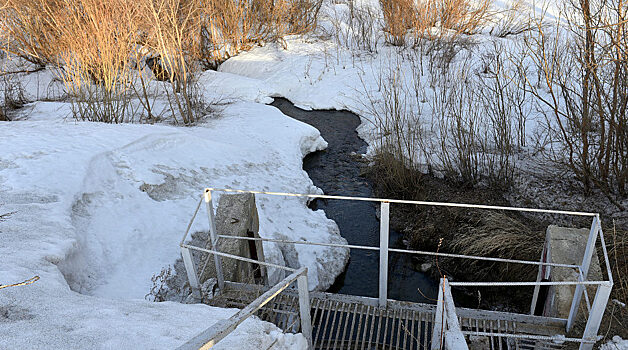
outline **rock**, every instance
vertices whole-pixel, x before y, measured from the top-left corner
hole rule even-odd
[[[202,284],[201,289],[201,294],[204,297],[208,299],[212,299],[214,297],[216,290],[217,286],[217,282],[216,278],[209,278]]]
[[[428,262],[429,263],[424,263],[420,265],[420,268],[421,272],[426,272],[431,269],[433,265],[432,264]]]
[[[489,338],[485,336],[482,336],[470,335],[469,338],[468,346],[469,350],[482,350],[489,349],[491,348]]]

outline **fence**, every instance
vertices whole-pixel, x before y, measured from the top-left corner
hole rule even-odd
[[[441,282],[441,287],[445,286],[442,297],[446,298],[449,287],[462,286],[534,286],[533,304],[538,295],[539,286],[575,285],[576,287],[569,316],[566,320],[566,331],[570,330],[574,323],[583,294],[584,294],[589,315],[582,338],[560,338],[564,341],[580,342],[583,350],[592,349],[612,289],[613,281],[599,214],[594,213],[484,205],[371,198],[323,195],[317,194],[302,194],[207,188],[199,202],[191,221],[181,242],[181,249],[190,285],[198,297],[199,283],[190,249],[213,254],[216,267],[218,285],[222,289],[225,283],[222,271],[221,257],[225,257],[285,270],[295,271],[284,266],[259,261],[216,251],[218,239],[238,239],[289,244],[299,244],[379,251],[379,288],[378,302],[380,307],[385,308],[388,302],[388,252],[499,262],[554,267],[572,268],[578,270],[578,281],[544,282],[539,279],[534,282]],[[389,248],[390,203],[475,209],[512,211],[519,212],[577,216],[593,218],[585,252],[580,265],[546,262],[498,258],[413,250]],[[212,198],[212,192],[237,193],[247,193],[260,195],[358,201],[379,202],[381,207],[380,228],[380,247],[354,245],[244,237],[238,237],[219,235],[216,231]],[[211,250],[184,244],[188,234],[204,200],[206,206],[209,224]],[[608,280],[604,281],[589,281],[587,278],[598,236],[601,244]],[[307,277],[299,278],[301,318],[302,323],[311,323],[303,309],[308,309],[306,299],[310,297],[305,295],[301,298],[301,284],[307,285]],[[585,286],[594,284],[598,289],[591,305]],[[454,302],[451,298],[451,307],[447,308],[447,302],[441,310],[446,315],[455,315],[451,308]],[[302,330],[311,343],[311,329],[302,326]],[[448,325],[456,326],[453,320]],[[507,337],[513,334],[501,334]]]

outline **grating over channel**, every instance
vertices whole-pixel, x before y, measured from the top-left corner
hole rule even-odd
[[[389,300],[387,309],[379,307],[377,299],[319,292],[310,292],[313,347],[317,349],[394,349],[425,350],[430,349],[435,313],[435,305],[404,302]],[[535,336],[551,336],[562,333],[564,329],[564,320],[500,312],[486,311],[458,308],[457,312],[462,330],[471,349],[509,350],[513,349],[530,350],[535,349],[550,350],[563,349],[563,345],[544,340],[522,338],[527,334]],[[255,314],[261,319],[273,323],[288,333],[296,333],[300,331],[298,294],[293,290],[286,290],[261,309]],[[243,308],[265,291],[259,286],[228,282],[227,288],[209,302],[214,306]]]

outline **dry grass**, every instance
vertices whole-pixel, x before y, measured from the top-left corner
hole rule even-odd
[[[193,124],[205,111],[196,88],[196,77],[200,71],[199,58],[206,68],[213,68],[232,55],[266,41],[280,41],[287,34],[303,34],[313,29],[321,0],[210,0],[202,2],[190,0],[5,0],[0,8],[0,32],[4,50],[10,54],[20,56],[39,64],[54,64],[74,101],[75,118],[113,123],[133,121],[139,110],[148,117],[139,120],[154,120],[147,90],[149,79],[166,81],[172,119],[176,123]],[[143,65],[148,65],[147,59],[151,59],[153,74],[157,70],[159,74],[145,75]]]
[[[414,0],[380,0],[381,5],[386,25],[384,29],[387,35],[387,41],[391,44],[397,46],[404,46],[406,34],[414,25],[417,21],[417,11]]]
[[[515,0],[510,2],[504,10],[499,13],[501,16],[495,23],[491,30],[491,34],[500,37],[505,37],[511,35],[517,35],[533,29],[533,24],[530,19],[533,14],[530,7],[525,0]]]
[[[481,0],[477,1],[465,0],[380,0],[386,25],[384,29],[388,36],[386,40],[393,45],[402,46],[406,45],[406,35],[411,28],[414,32],[416,44],[421,38],[437,39],[446,38],[452,40],[460,34],[473,35],[488,22],[491,16],[491,7],[494,0]]]
[[[477,32],[489,19],[489,10],[494,0],[481,0],[477,1],[465,0],[441,0],[440,5],[437,9],[439,17],[440,25],[443,28],[455,31],[456,33],[473,34]]]
[[[628,231],[624,230],[618,230],[614,225],[605,230],[605,236],[607,236],[607,247],[611,269],[615,283],[613,287],[613,297],[624,303],[628,303]]]
[[[491,212],[480,216],[476,224],[460,227],[459,231],[465,233],[457,235],[455,240],[451,242],[444,242],[446,249],[461,254],[479,256],[536,261],[539,259],[544,242],[544,233],[533,231],[520,221],[501,213]],[[510,280],[534,280],[537,272],[537,267],[532,265],[516,265],[475,261],[471,261],[464,269],[475,271],[474,276],[481,279]],[[495,271],[499,271],[499,276],[496,276]]]

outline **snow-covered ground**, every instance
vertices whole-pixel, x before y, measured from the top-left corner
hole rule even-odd
[[[179,257],[178,243],[205,186],[303,193],[318,191],[302,169],[302,158],[308,153],[325,148],[326,144],[316,129],[287,117],[273,107],[241,100],[223,107],[217,115],[194,127],[131,124],[113,125],[67,120],[69,105],[57,102],[35,102],[23,120],[0,125],[0,211],[14,213],[0,227],[0,284],[10,284],[38,275],[41,279],[32,285],[1,289],[0,298],[0,348],[82,348],[172,348],[218,320],[230,316],[235,311],[172,303],[154,303],[143,300],[151,286],[151,277]],[[261,232],[262,237],[345,243],[334,222],[326,218],[322,211],[311,211],[302,199],[257,196]],[[266,260],[277,264],[308,267],[310,288],[326,289],[343,269],[347,256],[345,250],[299,246],[292,251],[283,251],[272,243],[265,246]],[[249,326],[240,327],[231,339],[263,348],[277,339],[288,348],[303,346],[302,337],[282,336],[273,325],[248,320]],[[225,74],[214,78],[234,83],[235,77]],[[271,283],[284,277],[276,270],[271,276]],[[204,221],[198,220],[193,230],[205,230]],[[31,98],[36,89],[26,83]]]
[[[600,350],[628,350],[628,340],[625,340],[618,336],[614,336],[613,339],[600,347]]]
[[[112,125],[73,121],[68,103],[40,101],[57,97],[61,89],[48,70],[22,77],[29,99],[38,101],[26,107],[20,122],[0,123],[0,213],[14,213],[0,225],[0,284],[14,283],[38,275],[40,280],[30,285],[0,289],[0,349],[38,348],[175,348],[206,327],[236,312],[202,305],[188,305],[169,302],[154,303],[143,300],[151,286],[151,277],[179,257],[178,244],[204,186],[302,193],[318,192],[302,168],[302,158],[308,153],[327,147],[317,130],[283,115],[277,109],[265,105],[275,96],[285,97],[302,108],[354,110],[364,118],[359,132],[368,141],[373,141],[373,118],[364,102],[364,93],[377,93],[380,73],[399,57],[398,49],[384,44],[380,27],[373,34],[380,43],[377,53],[355,52],[334,39],[349,8],[341,1],[328,1],[321,12],[321,27],[329,37],[289,37],[283,45],[268,44],[228,60],[217,72],[207,71],[198,80],[207,101],[224,99],[232,102],[195,127],[132,124]],[[339,243],[345,243],[334,223],[321,211],[310,211],[303,199],[257,196],[261,237]],[[274,244],[264,244],[265,260],[278,264],[308,267],[310,288],[326,289],[343,269],[348,252],[332,248],[296,246],[291,252]],[[222,348],[271,348],[304,348],[303,336],[284,334],[274,326],[251,318],[218,345]],[[469,53],[480,58],[483,47],[497,41],[508,44],[510,39],[498,39],[478,34]],[[361,0],[355,4],[378,12],[378,0]],[[555,18],[559,13],[554,2],[549,2],[548,17]],[[193,230],[206,230],[205,221],[199,219]],[[279,271],[271,272],[271,282],[281,278]],[[507,8],[510,0],[496,4]],[[621,342],[605,344],[607,350]],[[536,1],[537,11],[544,7]]]

